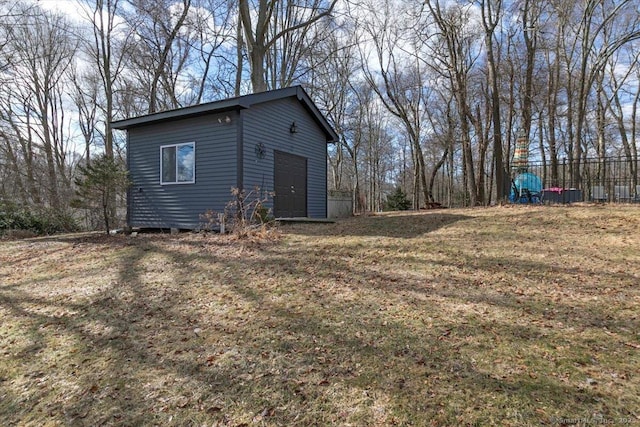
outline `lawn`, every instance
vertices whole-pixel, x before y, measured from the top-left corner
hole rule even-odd
[[[524,206],[389,214],[343,220],[333,224],[282,225],[277,241],[241,242],[217,235],[190,234],[140,234],[136,236],[80,235],[0,242],[0,422],[4,425],[167,425],[282,426],[493,425],[640,425],[640,207],[632,206],[528,207]]]

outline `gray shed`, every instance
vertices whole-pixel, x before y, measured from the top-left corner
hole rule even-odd
[[[130,227],[198,229],[202,222],[200,215],[210,210],[221,212],[232,198],[231,188],[239,188],[249,192],[258,186],[262,191],[275,192],[272,208],[276,217],[300,217],[327,218],[327,144],[338,140],[338,136],[301,86],[286,88],[243,96],[119,121],[112,123],[113,128],[127,130],[127,163],[132,183],[128,196],[127,222]]]

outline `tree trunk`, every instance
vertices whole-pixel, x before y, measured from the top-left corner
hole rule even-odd
[[[249,55],[251,72],[251,80],[253,91],[254,93],[263,92],[268,90],[267,83],[265,77],[265,68],[264,59],[266,54],[266,50],[264,47],[253,45],[250,49]]]
[[[493,46],[493,38],[494,32],[501,14],[502,2],[499,0],[496,6],[497,10],[493,10],[491,0],[482,0],[482,8],[483,24],[485,31],[485,45],[487,49],[487,56],[490,88],[491,92],[491,107],[493,126],[493,151],[494,169],[497,193],[497,200],[500,204],[505,201],[507,196],[504,191],[504,173],[503,156],[502,137],[501,114],[497,66]]]

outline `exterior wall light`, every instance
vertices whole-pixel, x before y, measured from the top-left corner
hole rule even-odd
[[[294,134],[298,132],[298,130],[295,121],[291,124],[289,131],[290,129],[290,133]]]

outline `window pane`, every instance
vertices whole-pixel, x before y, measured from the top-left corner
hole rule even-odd
[[[195,161],[195,155],[194,144],[185,144],[178,147],[178,162],[177,166],[178,174],[177,182],[190,182],[194,181]]]
[[[162,149],[162,183],[172,182],[176,182],[176,147],[166,147]]]

